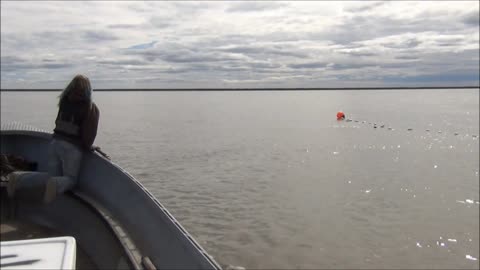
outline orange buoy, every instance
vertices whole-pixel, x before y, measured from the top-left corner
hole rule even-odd
[[[345,114],[343,112],[339,111],[338,113],[337,111],[337,120],[341,120],[345,119]]]

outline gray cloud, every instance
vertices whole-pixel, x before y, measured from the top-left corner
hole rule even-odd
[[[416,64],[419,62],[415,62],[409,61],[407,62],[403,61],[401,62],[381,63],[377,65],[381,68],[388,69],[394,69],[411,68],[412,66],[412,62],[414,66]]]
[[[89,42],[94,42],[111,41],[120,39],[116,35],[105,31],[91,30],[87,30],[81,35]]]
[[[176,51],[151,50],[147,50],[138,52],[133,52],[131,53],[143,57],[148,61],[152,61],[161,60],[166,62],[179,63],[196,63],[207,62],[230,61],[239,60],[231,55],[223,54],[224,55],[205,52],[194,51],[187,49],[181,49]]]
[[[150,17],[149,23],[154,27],[158,29],[159,28],[167,28],[176,24],[178,22],[172,18],[169,17],[165,17],[155,16],[151,18]]]
[[[49,69],[58,69],[69,68],[73,66],[72,64],[68,63],[40,63],[22,62],[8,63],[4,63],[2,57],[2,62],[1,67],[2,71],[9,71],[28,70]]]
[[[294,69],[313,69],[324,68],[326,67],[328,63],[318,62],[309,62],[309,63],[291,64],[287,66]]]
[[[374,3],[363,4],[363,3],[359,6],[346,7],[345,10],[345,11],[349,12],[356,13],[374,10],[375,9],[388,3],[386,2],[372,2]],[[358,3],[360,3],[359,1]]]
[[[340,44],[349,44],[356,41],[370,40],[384,36],[406,33],[418,33],[431,31],[441,34],[464,30],[462,25],[454,23],[450,20],[443,19],[440,17],[421,17],[410,20],[405,20],[382,16],[362,15],[356,15],[341,20],[341,23],[325,32],[312,33],[312,39],[327,39]],[[415,45],[414,40],[412,45]]]
[[[469,13],[464,15],[462,18],[462,22],[468,25],[476,27],[480,24],[480,16],[478,10],[477,11],[473,11]]]
[[[394,42],[387,43],[383,43],[382,45],[387,48],[402,49],[411,48],[415,48],[422,42],[415,38],[410,38],[412,39],[406,39],[399,42],[393,43]]]
[[[56,31],[50,30],[42,31],[35,33],[30,37],[22,36],[18,35],[13,37],[17,42],[29,44],[29,40],[32,39],[35,41],[36,45],[42,46],[46,46],[50,45],[70,43],[69,47],[73,45],[72,42],[80,44],[85,42],[88,44],[93,44],[97,42],[105,42],[114,41],[120,39],[114,34],[106,31],[96,30],[85,30],[77,30],[74,35],[71,31]]]
[[[251,12],[268,11],[277,9],[288,6],[285,2],[263,2],[251,1],[247,1],[245,2],[241,2],[233,4],[233,5],[226,9],[226,12]]]
[[[149,14],[149,12],[151,12],[154,7],[155,2],[153,1],[142,1],[144,2],[139,2],[130,4],[126,7],[127,9],[143,15],[145,14]]]
[[[133,59],[128,59],[120,60],[114,59],[116,60],[102,60],[96,61],[96,63],[106,65],[124,65],[141,66],[146,65],[149,63],[143,60]]]
[[[199,13],[209,9],[212,8],[212,3],[208,2],[190,2],[174,1],[170,3],[172,9],[179,11],[182,13],[187,13],[191,15],[192,14]]]
[[[45,64],[40,64],[35,66],[35,68],[42,69],[59,69],[71,67],[74,65],[67,63],[47,63]]]
[[[339,53],[348,55],[352,56],[363,57],[367,57],[374,56],[378,55],[378,54],[372,51],[358,50],[359,51],[353,50],[340,50]]]
[[[288,56],[300,58],[304,58],[309,57],[307,53],[295,51],[294,48],[289,47],[285,48],[272,46],[266,47],[268,46],[254,45],[246,45],[244,46],[235,46],[228,48],[223,48],[219,49],[219,51],[235,53],[238,53],[246,55],[256,55],[260,54],[271,55]]]
[[[113,29],[135,29],[141,27],[141,25],[137,24],[110,24],[112,25],[108,25],[107,27]]]
[[[209,53],[188,53],[186,54],[163,54],[162,59],[163,60],[168,62],[181,63],[206,62],[207,63],[211,62],[232,61],[236,61],[240,60],[232,55],[221,55]]]
[[[334,63],[328,66],[329,69],[338,70],[345,70],[358,69],[362,69],[368,67],[373,67],[378,66],[378,64],[372,63],[347,63],[349,64],[343,63]]]
[[[21,63],[26,63],[27,61],[26,59],[16,56],[8,55],[10,56],[1,56],[1,64],[3,65],[7,65]]]
[[[415,60],[419,59],[419,57],[415,55],[399,55],[395,56],[396,59],[403,60]]]

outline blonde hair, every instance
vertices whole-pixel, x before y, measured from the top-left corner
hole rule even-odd
[[[79,74],[77,74],[62,92],[59,97],[59,101],[58,105],[60,106],[60,103],[66,98],[73,94],[78,95],[76,96],[80,98],[80,100],[90,103],[91,101],[92,89],[90,81],[86,76]]]

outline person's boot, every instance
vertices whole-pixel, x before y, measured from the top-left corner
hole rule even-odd
[[[55,179],[51,177],[51,178],[48,179],[45,187],[44,202],[45,203],[47,204],[53,201],[56,197],[57,192],[56,181]]]

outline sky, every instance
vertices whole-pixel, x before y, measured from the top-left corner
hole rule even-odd
[[[93,88],[190,88],[351,87],[440,86],[479,85],[479,1],[473,1],[386,1],[338,1],[257,1],[132,1],[5,1],[1,0],[1,88],[29,88],[62,89],[77,74],[84,74],[90,78]]]

